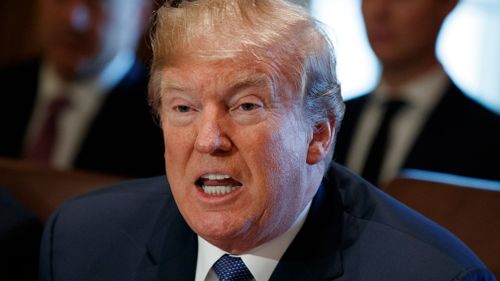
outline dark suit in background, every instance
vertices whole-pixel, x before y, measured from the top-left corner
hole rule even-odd
[[[105,100],[95,117],[92,121],[74,162],[74,167],[102,172],[132,176],[149,176],[164,174],[163,146],[161,130],[154,120],[147,104],[147,89],[148,77],[146,69],[140,62],[136,61],[133,66],[119,83],[107,93]],[[34,107],[39,81],[40,61],[31,61],[0,71],[1,94],[0,99],[0,128],[2,135],[0,142],[0,155],[17,158],[22,157],[25,137]]]
[[[83,0],[61,2],[49,0],[41,0],[37,8],[39,38],[42,44],[38,60],[22,63],[0,71],[0,130],[2,134],[0,141],[0,155],[17,158],[27,154],[29,159],[37,160],[43,164],[66,168],[77,168],[136,177],[164,174],[162,135],[151,114],[146,101],[148,80],[147,69],[134,58],[137,46],[148,23],[152,4],[150,0],[124,1],[115,0],[90,2]],[[74,108],[66,107],[65,115],[54,114],[52,103],[64,97],[71,102],[79,103]],[[56,115],[55,122],[46,122],[51,115]],[[33,114],[40,114],[40,120],[32,121]],[[49,129],[53,123],[57,123],[57,130]],[[74,118],[61,123],[63,117]],[[79,94],[85,94],[88,98],[80,99]],[[76,124],[67,124],[72,119]]]
[[[0,188],[0,280],[23,281],[37,280],[40,239],[42,232],[42,224],[35,216],[18,204],[10,194]]]
[[[283,280],[367,280],[374,281],[403,280],[408,281],[495,280],[473,253],[450,233],[389,197],[339,165],[333,164],[314,199],[308,216],[302,228],[281,259],[270,280],[274,281]],[[52,217],[47,226],[43,240],[41,281],[78,280],[121,280],[162,280],[194,280],[197,255],[197,236],[185,222],[176,206],[165,177],[159,177],[130,182],[84,196],[63,205]]]
[[[453,84],[441,65],[436,54],[436,44],[443,22],[456,6],[459,0],[429,1],[414,0],[386,2],[363,0],[361,7],[365,28],[370,45],[381,64],[380,82],[374,92],[346,102],[346,114],[340,131],[336,149],[336,161],[345,164],[377,184],[389,181],[402,169],[413,168],[480,178],[500,180],[498,165],[500,157],[500,117],[466,96]],[[396,101],[405,101],[407,107],[398,112],[387,126],[379,125],[386,122],[369,122],[361,116],[376,116],[375,111],[378,99],[384,102]],[[366,140],[367,145],[374,139],[381,140],[372,147],[368,147],[365,159],[360,147],[356,146],[353,156],[349,155],[353,150],[359,132],[362,127],[367,138],[372,127],[375,132],[373,139]],[[380,106],[378,111],[384,117],[386,112],[392,112]],[[389,131],[388,142],[383,141],[387,131]],[[391,147],[392,151],[384,151],[384,147]]]
[[[420,169],[486,179],[500,180],[499,162],[500,158],[500,116],[484,107],[461,92],[455,84],[450,84],[447,91],[429,115],[404,161],[401,169]],[[352,99],[346,102],[346,111],[342,126],[338,136],[335,159],[338,163],[345,164],[350,147],[353,142],[353,135],[364,107],[370,98],[370,94]]]

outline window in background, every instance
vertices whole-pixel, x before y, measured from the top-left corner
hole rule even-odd
[[[466,92],[490,108],[500,112],[500,0],[462,0],[454,11],[448,18],[444,25],[439,39],[437,48],[438,56],[447,71],[455,82]],[[380,71],[378,63],[368,44],[364,29],[360,8],[361,0],[311,0],[310,6],[312,15],[326,24],[335,45],[338,58],[338,73],[342,86],[343,94],[346,99],[368,92],[376,85]]]

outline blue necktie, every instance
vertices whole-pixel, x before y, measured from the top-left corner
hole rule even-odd
[[[213,269],[217,275],[220,281],[248,281],[253,279],[252,275],[241,259],[242,258],[229,256],[228,254],[224,254],[213,266]]]

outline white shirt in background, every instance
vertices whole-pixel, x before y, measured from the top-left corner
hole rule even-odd
[[[109,63],[99,75],[94,78],[69,82],[62,80],[53,67],[47,63],[42,64],[39,76],[38,92],[37,97],[25,140],[25,151],[32,145],[48,114],[48,107],[54,99],[63,94],[67,96],[71,104],[61,113],[61,117],[58,121],[58,134],[50,163],[54,168],[65,169],[72,168],[75,159],[79,151],[80,146],[86,134],[89,127],[102,105],[105,97],[110,90],[118,84],[132,67],[135,60],[134,52],[128,51],[119,54]]]
[[[390,130],[389,142],[381,169],[380,182],[389,180],[397,176],[410,150],[417,138],[430,113],[445,93],[450,82],[448,77],[442,68],[437,68],[416,79],[404,85],[399,89],[389,89],[383,80],[373,93],[370,95],[366,104],[359,118],[359,122],[353,135],[352,144],[347,155],[346,164],[349,168],[358,173],[361,173],[383,114],[383,105],[388,100],[387,93],[390,91],[398,91],[398,97],[406,102],[406,106],[395,114]]]

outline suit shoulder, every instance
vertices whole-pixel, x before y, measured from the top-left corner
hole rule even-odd
[[[133,270],[130,266],[136,266],[144,257],[148,242],[155,233],[157,226],[169,223],[169,216],[179,216],[167,184],[166,176],[124,182],[81,196],[65,203],[54,213],[46,224],[41,247],[42,276],[53,276],[54,280],[81,280],[91,269],[99,271],[99,275],[116,277],[110,278],[105,277],[101,280],[126,280],[117,276],[130,275]],[[123,267],[118,274],[115,269]]]
[[[85,225],[89,224],[94,225],[104,224],[108,221],[121,222],[127,222],[127,220],[141,219],[140,216],[146,216],[159,212],[164,205],[174,202],[165,176],[127,181],[120,183],[91,192],[70,200],[62,204],[51,217],[51,220],[57,220],[57,223],[65,226],[78,224]]]
[[[41,232],[42,223],[30,212],[19,204],[12,195],[2,188],[0,186],[0,241],[7,241],[6,237],[11,236],[11,234],[18,233],[15,231],[19,229],[30,228],[37,228]],[[0,247],[7,246],[4,242]],[[19,233],[22,235],[23,233]]]
[[[120,182],[107,186],[102,189],[84,194],[74,199],[76,200],[83,199],[89,197],[98,196],[106,196],[107,194],[128,193],[170,193],[170,191],[166,177],[165,175],[160,176],[127,180]]]
[[[103,201],[110,200],[118,196],[123,197],[132,197],[132,199],[137,199],[138,202],[140,198],[151,196],[157,196],[162,194],[168,197],[171,195],[167,180],[165,176],[158,176],[156,177],[128,180],[114,184],[92,192],[86,193],[64,203],[63,207],[70,205],[84,203],[90,203],[94,201],[98,201],[103,200]]]
[[[446,114],[455,114],[454,118],[462,116],[470,123],[476,126],[490,126],[492,125],[498,128],[500,125],[500,113],[491,110],[483,104],[469,95],[461,91],[456,85],[452,84],[449,89],[436,108],[436,111],[442,111]]]
[[[447,230],[404,205],[339,165],[334,164],[334,174],[336,183],[341,195],[344,212],[345,221],[344,225],[347,241],[352,241],[351,250],[361,251],[362,258],[370,261],[364,272],[376,272],[382,270],[389,270],[395,274],[399,272],[400,276],[404,276],[409,270],[422,278],[418,280],[453,280],[459,274],[465,275],[478,273],[490,275],[485,266],[465,244]],[[382,252],[384,259],[379,258]],[[412,265],[412,269],[408,269],[408,265]],[[450,279],[442,279],[445,275]]]

